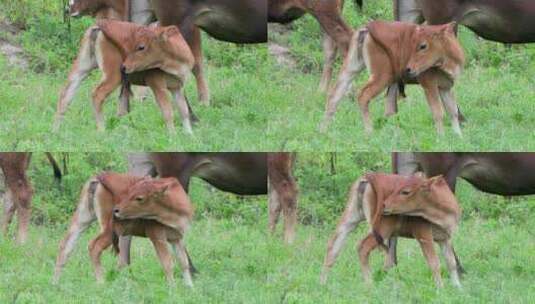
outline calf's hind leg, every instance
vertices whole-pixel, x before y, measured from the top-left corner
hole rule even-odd
[[[88,76],[91,71],[98,67],[96,60],[92,54],[90,46],[91,42],[90,34],[91,28],[86,34],[83,40],[76,60],[73,65],[69,74],[66,86],[62,89],[59,101],[58,102],[53,127],[53,131],[58,131],[64,117],[66,111],[82,81]]]
[[[59,253],[56,262],[54,275],[53,279],[53,283],[58,283],[61,272],[68,258],[81,234],[96,220],[95,214],[90,211],[87,205],[81,204],[78,208],[72,219],[72,221],[68,231],[66,235],[60,244],[59,249]]]
[[[325,258],[320,278],[320,283],[325,285],[328,273],[332,267],[350,232],[352,232],[360,222],[364,220],[364,215],[359,210],[357,199],[357,194],[359,185],[359,181],[353,184],[353,185],[349,193],[348,201],[346,205],[346,208],[338,224],[334,235],[329,239]]]
[[[324,116],[319,128],[320,132],[325,132],[328,126],[332,120],[336,111],[338,105],[340,101],[349,89],[355,75],[363,70],[365,66],[358,53],[358,31],[352,37],[350,46],[346,56],[345,56],[343,65],[341,69],[335,85],[331,92],[330,92],[326,103]]]
[[[7,236],[9,228],[10,223],[11,223],[16,210],[16,206],[13,201],[11,193],[12,192],[8,189],[7,188],[4,197],[4,212],[2,220],[2,233],[6,236]]]
[[[324,62],[322,74],[319,86],[319,92],[328,92],[330,82],[332,77],[333,67],[337,52],[336,45],[335,41],[325,33],[323,35],[323,42]]]

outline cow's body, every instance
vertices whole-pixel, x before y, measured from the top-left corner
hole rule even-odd
[[[450,187],[454,192],[457,177],[461,177],[478,189],[484,192],[506,196],[521,195],[535,195],[535,153],[509,152],[490,153],[458,152],[398,153],[392,153],[394,172],[405,175],[418,171],[422,171],[428,176],[444,175]]]
[[[433,193],[438,193],[446,203],[434,208],[428,212],[419,206],[419,214],[411,214],[412,209],[398,211],[396,197],[391,198],[407,185],[414,182],[425,183],[422,178],[373,173],[359,179],[352,186],[349,193],[346,208],[337,226],[335,234],[330,238],[320,280],[325,283],[330,269],[334,263],[349,233],[355,229],[359,223],[365,220],[370,224],[371,228],[367,236],[360,242],[358,251],[364,278],[367,282],[371,283],[370,272],[368,260],[370,252],[382,244],[382,239],[400,236],[416,239],[420,244],[438,286],[442,285],[439,267],[439,260],[433,248],[433,241],[439,243],[443,249],[446,261],[454,284],[460,286],[455,253],[450,240],[460,218],[460,211],[454,196],[445,184],[439,185],[440,189],[430,188]],[[385,268],[387,269],[394,265],[394,261],[389,256],[385,256]],[[383,210],[387,210],[391,214],[397,215],[383,215]],[[444,198],[444,190],[447,190]],[[425,198],[429,201],[429,197]]]
[[[391,85],[400,83],[419,83],[423,88],[434,119],[438,134],[443,132],[443,105],[451,116],[453,130],[460,135],[459,115],[458,108],[452,90],[455,80],[460,74],[464,61],[464,54],[460,45],[453,33],[453,24],[438,26],[418,26],[409,23],[397,22],[371,21],[365,28],[355,31],[352,38],[350,50],[344,60],[336,85],[327,100],[325,114],[319,130],[324,132],[333,118],[338,104],[351,86],[353,78],[365,68],[371,73],[368,81],[358,94],[357,98],[364,122],[365,130],[369,133],[373,129],[369,114],[369,103],[372,99]],[[390,101],[385,106],[385,114],[390,115],[395,112]],[[416,48],[425,44],[426,49],[421,49]]]
[[[94,90],[92,98],[96,121],[98,130],[104,130],[104,120],[102,114],[102,106],[106,99],[122,82],[121,67],[128,53],[135,52],[139,44],[138,40],[144,40],[148,37],[163,35],[161,27],[146,27],[118,21],[101,20],[98,27],[93,27],[87,30],[82,40],[79,54],[71,69],[67,84],[62,91],[58,104],[53,129],[58,130],[66,111],[82,81],[95,69],[99,68],[103,75],[101,82]],[[160,66],[130,74],[127,79],[132,84],[150,87],[162,112],[167,127],[170,132],[174,132],[173,109],[171,103],[168,99],[168,90],[173,94],[173,99],[181,115],[183,126],[187,133],[192,133],[189,107],[185,98],[183,90],[186,79],[193,67],[194,61],[191,51],[177,30],[174,34],[173,41],[169,40],[164,43],[175,46],[181,55],[170,58],[169,53],[161,53],[161,62],[165,61],[165,57],[179,67],[173,69],[173,73],[168,72],[165,67]],[[120,114],[124,114],[128,111],[121,107]],[[116,39],[117,35],[121,38],[126,37],[126,39]]]
[[[156,220],[138,219],[118,219],[113,217],[113,209],[121,202],[123,197],[142,183],[149,183],[158,184],[167,180],[146,180],[141,177],[115,173],[104,173],[96,177],[91,178],[82,189],[77,209],[73,217],[67,234],[61,242],[54,272],[54,283],[58,282],[63,268],[79,237],[94,221],[98,220],[100,227],[100,233],[89,244],[89,252],[98,283],[103,281],[102,267],[100,261],[100,257],[103,251],[114,243],[114,234],[118,236],[139,236],[149,238],[154,246],[169,282],[173,280],[173,260],[166,243],[171,244],[174,248],[181,265],[186,285],[192,286],[189,258],[183,240],[184,235],[191,220],[193,210],[188,198],[181,186],[176,180],[168,194],[163,195],[163,200],[175,201],[180,207],[180,211],[175,215],[180,219],[175,221],[173,227],[163,224]],[[145,191],[144,197],[151,196],[150,192]],[[174,213],[176,211],[168,209],[168,212]]]
[[[506,43],[526,43],[535,42],[535,2],[531,0],[511,0],[507,1],[499,0],[446,0],[442,1],[430,0],[394,0],[394,12],[396,20],[419,23],[425,21],[429,24],[442,24],[455,21],[468,27],[478,35],[486,39]]]
[[[342,12],[344,0],[268,0],[268,22],[287,23],[294,21],[307,13],[311,14],[319,23],[325,33],[323,40],[324,58],[324,64],[323,71],[319,87],[320,91],[327,91],[332,75],[333,66],[336,55],[338,49],[343,57],[347,52],[349,45],[352,32],[351,28],[345,23],[342,17]]]

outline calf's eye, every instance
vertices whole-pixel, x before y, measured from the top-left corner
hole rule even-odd
[[[418,46],[418,50],[425,50],[427,48],[427,44],[426,43],[422,43]]]
[[[134,199],[138,202],[142,202],[143,201],[143,197],[139,196]]]
[[[402,190],[400,193],[403,195],[409,195],[410,193],[410,191],[408,190]]]
[[[138,51],[143,51],[145,48],[145,46],[143,45],[138,45],[137,48]]]

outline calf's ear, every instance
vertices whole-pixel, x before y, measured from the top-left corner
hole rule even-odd
[[[177,35],[180,35],[180,31],[179,30],[176,26],[168,26],[164,28],[164,30],[160,33],[160,37],[163,41],[167,41],[170,37]]]
[[[445,24],[442,30],[442,32],[450,34],[455,35],[455,31],[457,24],[457,22],[456,21],[452,21],[451,23]]]

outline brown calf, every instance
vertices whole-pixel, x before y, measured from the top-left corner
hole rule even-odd
[[[328,248],[323,267],[321,278],[322,283],[326,282],[328,272],[334,263],[348,235],[362,221],[366,219],[372,228],[366,237],[360,242],[358,252],[364,279],[370,284],[369,253],[382,244],[382,240],[397,236],[413,238],[419,242],[426,260],[433,272],[434,279],[438,287],[442,285],[439,267],[439,260],[434,250],[433,241],[439,243],[443,251],[453,284],[460,287],[459,277],[454,249],[451,243],[451,239],[460,219],[460,209],[455,198],[442,177],[427,179],[417,176],[406,177],[387,174],[369,174],[353,183],[350,191],[346,208],[340,220],[335,233],[328,242]],[[395,262],[386,254],[385,259],[385,269],[392,267]],[[390,214],[401,214],[399,215],[383,215],[383,210]]]
[[[396,83],[419,83],[423,88],[434,119],[436,128],[438,133],[443,133],[443,110],[440,99],[451,117],[453,130],[461,136],[458,107],[454,98],[452,91],[455,79],[459,76],[464,62],[464,54],[460,45],[454,34],[455,23],[438,26],[418,26],[413,24],[397,22],[372,21],[366,27],[356,31],[352,38],[349,50],[338,78],[336,86],[329,95],[323,120],[320,126],[320,131],[324,132],[335,114],[338,103],[348,90],[355,75],[366,67],[370,73],[368,81],[359,93],[357,98],[363,117],[365,129],[369,133],[373,129],[369,114],[368,106],[370,101],[389,86]],[[385,102],[385,116],[395,113],[395,96],[389,96],[389,102]],[[392,90],[393,95],[397,94],[396,90]]]
[[[58,130],[67,108],[71,101],[82,80],[86,78],[90,72],[98,67],[103,72],[103,77],[100,83],[93,92],[93,104],[98,130],[104,130],[104,123],[102,115],[102,105],[107,97],[121,84],[121,71],[122,63],[129,53],[142,53],[148,48],[159,50],[159,59],[158,64],[145,66],[148,70],[128,75],[128,79],[131,83],[150,87],[153,92],[163,114],[168,130],[174,133],[173,110],[167,94],[168,90],[173,94],[173,98],[179,110],[184,128],[187,133],[192,133],[190,118],[190,112],[183,91],[184,83],[193,65],[194,60],[190,50],[176,26],[162,27],[151,27],[139,26],[132,23],[108,20],[98,20],[98,27],[93,27],[88,30],[82,40],[80,52],[70,72],[68,82],[62,93],[58,103],[54,126],[54,130]]]
[[[173,282],[173,259],[167,246],[169,242],[174,248],[183,272],[184,281],[187,286],[192,286],[189,258],[184,244],[183,237],[193,216],[193,208],[188,197],[181,186],[175,178],[154,179],[130,176],[125,174],[111,173],[104,173],[96,177],[90,179],[85,185],[82,191],[77,209],[72,219],[71,225],[67,234],[61,242],[54,273],[54,283],[58,282],[62,269],[78,238],[94,221],[98,220],[100,227],[100,234],[89,243],[89,252],[98,283],[103,281],[102,267],[100,261],[101,253],[112,244],[117,248],[117,239],[113,237],[131,235],[147,237],[151,240],[169,282]],[[157,207],[164,203],[166,209],[151,220],[114,218],[113,213],[116,206],[126,199],[131,199],[140,205],[145,204],[161,211]]]
[[[154,1],[144,0],[70,0],[70,12],[71,16],[76,17],[86,15],[91,15],[98,19],[101,17],[125,21],[130,21],[142,25],[147,25],[156,19],[154,15],[155,11],[152,5]],[[194,65],[192,71],[196,80],[199,100],[202,104],[209,105],[210,97],[209,90],[204,75],[201,42],[201,34],[198,27],[188,22],[188,26],[179,26],[179,29],[187,42],[194,56]],[[128,108],[128,99],[125,97],[120,113],[123,113]],[[178,25],[176,24],[163,24],[166,25]]]

